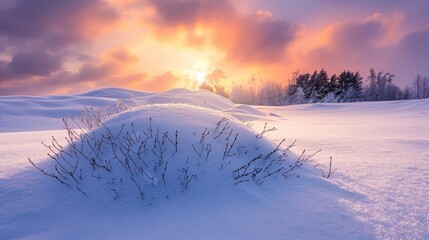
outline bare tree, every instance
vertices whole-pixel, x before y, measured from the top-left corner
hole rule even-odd
[[[286,90],[281,84],[266,80],[266,81],[262,82],[262,83],[257,92],[257,96],[258,102],[256,103],[262,105],[279,106],[284,105],[286,96],[285,97],[286,91]]]
[[[417,99],[422,99],[429,98],[429,79],[428,77],[424,77],[420,75],[418,75],[415,79],[413,83],[414,97]]]
[[[381,101],[396,100],[400,99],[401,93],[401,89],[392,83],[395,75],[388,72],[387,73],[381,72],[377,72],[372,68],[368,77],[368,82],[364,93],[364,97],[366,101]]]

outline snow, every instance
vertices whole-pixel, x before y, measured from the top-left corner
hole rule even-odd
[[[330,104],[310,104],[279,107],[236,105],[226,99],[208,92],[177,89],[161,93],[148,93],[119,89],[100,89],[83,94],[64,96],[20,96],[0,97],[0,239],[424,239],[429,238],[429,201],[426,196],[429,191],[429,124],[429,100]],[[111,191],[102,184],[92,181],[82,183],[88,193],[88,197],[41,174],[27,161],[28,156],[39,166],[50,168],[52,161],[46,155],[48,151],[40,142],[50,143],[52,135],[65,146],[67,133],[61,126],[61,116],[79,113],[86,106],[105,106],[114,103],[118,98],[131,100],[140,107],[115,115],[104,123],[111,129],[120,129],[123,123],[142,122],[140,131],[147,129],[148,117],[164,132],[183,131],[183,151],[177,156],[181,159],[195,153],[189,145],[199,141],[206,126],[214,134],[216,122],[225,117],[239,134],[240,144],[250,146],[249,155],[266,154],[284,138],[286,146],[296,140],[296,145],[288,155],[287,161],[293,161],[304,149],[310,154],[323,148],[306,166],[296,171],[297,176],[286,178],[276,176],[261,185],[251,182],[234,185],[231,171],[245,161],[245,155],[234,156],[233,164],[223,170],[219,170],[219,162],[214,159],[196,170],[203,177],[192,183],[183,193],[172,179],[179,176],[178,170],[169,181],[174,185],[160,186],[151,201],[141,201],[134,186],[129,184],[115,201]],[[223,155],[224,143],[210,135],[206,139],[213,144],[213,156]],[[327,170],[330,155],[337,172],[329,179],[322,178],[319,168]],[[265,124],[278,130],[268,132],[259,140],[253,136],[263,130]],[[95,134],[103,133],[103,128],[93,130]]]
[[[81,112],[84,107],[90,107],[105,106],[113,103],[119,99],[130,99],[138,105],[144,105],[168,103],[183,103],[198,106],[205,107],[216,110],[222,110],[236,107],[231,101],[218,95],[212,94],[204,90],[198,91],[194,91],[186,89],[174,89],[166,92],[154,93],[148,93],[116,88],[105,88],[88,92],[83,94],[59,96],[14,96],[0,97],[0,118],[2,121],[0,127],[0,132],[30,131],[39,130],[53,130],[61,128],[61,121],[57,120],[65,115],[77,114]],[[30,122],[28,116],[32,116]]]
[[[261,184],[278,175],[289,177],[288,171],[294,166],[294,160],[285,159],[288,152],[274,151],[277,147],[271,142],[266,140],[240,121],[229,115],[215,110],[184,104],[157,104],[139,107],[114,115],[95,130],[79,135],[80,130],[71,131],[68,135],[68,146],[59,151],[62,155],[40,167],[49,174],[54,174],[58,182],[77,190],[84,195],[102,199],[109,195],[117,201],[131,201],[135,199],[151,205],[163,199],[170,199],[178,193],[198,190],[203,192],[208,189],[221,188],[223,193],[229,186],[245,182],[253,182]],[[61,144],[51,143],[54,148],[61,148]],[[197,121],[193,121],[195,116],[199,116]],[[56,167],[63,171],[58,171]]]
[[[296,105],[283,108],[260,107],[259,110],[283,115],[287,119],[285,124],[278,124],[278,130],[287,133],[287,139],[298,139],[298,148],[310,150],[324,149],[317,157],[317,161],[327,164],[331,155],[338,170],[333,181],[354,192],[363,194],[364,198],[360,200],[352,199],[342,199],[341,202],[355,213],[358,220],[372,227],[376,237],[380,239],[425,239],[429,237],[429,200],[427,196],[429,189],[429,100],[414,100],[412,101],[376,102],[356,103]]]

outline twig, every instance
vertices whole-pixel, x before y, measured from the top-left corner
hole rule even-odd
[[[129,178],[134,182],[138,189],[142,200],[144,199],[144,195],[145,195],[141,188],[138,184],[134,179],[135,178],[131,177]]]
[[[262,132],[256,135],[256,138],[262,138],[263,134],[267,133],[268,132],[278,130],[274,127],[269,129],[267,129],[267,122],[265,122],[264,128]]]
[[[210,135],[209,134],[209,132],[207,128],[205,128],[204,132],[202,134],[201,138],[199,142],[200,142],[200,144],[204,143],[206,136]]]
[[[162,175],[162,177],[164,185],[166,185],[166,179],[165,181],[166,172],[168,164],[168,160],[165,164],[164,169]]]
[[[331,155],[330,160],[329,169],[327,174],[325,175],[324,171],[321,169],[320,168],[323,177],[327,179],[328,179],[335,173],[337,169],[336,169],[332,171],[332,157]]]
[[[71,186],[70,185],[60,179],[55,175],[52,173],[50,174],[46,172],[42,169],[38,167],[32,162],[30,158],[28,158],[29,162],[38,170],[44,174],[44,175],[49,176],[57,180],[61,183],[67,186]]]
[[[279,151],[279,149],[281,145],[285,140],[285,138],[276,146],[277,147],[264,158],[267,159],[272,155],[278,151]]]
[[[83,191],[77,186],[76,185],[76,189],[87,197],[88,197],[87,193]]]

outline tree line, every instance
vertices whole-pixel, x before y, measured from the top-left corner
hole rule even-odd
[[[395,75],[388,72],[377,72],[371,68],[370,73],[366,79],[358,72],[344,71],[339,74],[329,75],[325,69],[311,73],[303,73],[295,72],[287,84],[283,84],[272,81],[257,79],[253,76],[246,85],[238,84],[233,84],[230,90],[218,82],[202,83],[199,88],[214,92],[230,99],[236,103],[258,105],[272,105],[277,106],[294,104],[313,103],[321,102],[326,103],[373,101],[384,101],[429,98],[429,77],[418,75],[411,84],[413,85],[401,88],[394,84]]]

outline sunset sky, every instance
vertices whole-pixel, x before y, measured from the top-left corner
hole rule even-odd
[[[13,0],[1,0],[0,5],[0,95],[23,94],[57,94],[82,92],[101,87],[120,87],[146,91],[160,91],[178,87],[196,88],[202,81],[217,81],[226,85],[233,83],[247,83],[251,76],[286,83],[294,71],[304,72],[324,68],[331,74],[345,70],[360,71],[365,78],[371,68],[396,74],[395,82],[400,86],[408,85],[418,73],[429,77],[429,1],[424,0],[245,0]]]

